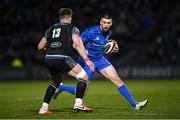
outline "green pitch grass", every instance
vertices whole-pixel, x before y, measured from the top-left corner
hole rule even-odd
[[[135,111],[129,104],[118,92],[116,87],[110,82],[106,80],[98,81],[93,80],[90,84],[88,95],[84,98],[84,102],[95,110],[93,113],[83,113],[85,112],[74,113],[72,109],[74,104],[74,96],[69,94],[65,92],[60,95],[56,100],[51,100],[51,109],[55,114],[48,116],[39,115],[38,111],[41,106],[45,90],[49,82],[3,82],[0,83],[0,119],[43,119],[47,118],[52,119],[86,119],[84,118],[93,119],[118,119],[122,118],[137,119],[148,119],[159,118],[163,119],[167,118],[171,119],[176,118],[180,118],[180,80],[125,80],[126,84],[132,92],[135,98],[140,101],[140,100],[149,99],[149,103],[145,108],[140,111]],[[64,83],[74,85],[72,84],[77,84],[73,81],[64,81]]]

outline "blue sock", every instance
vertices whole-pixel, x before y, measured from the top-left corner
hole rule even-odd
[[[58,89],[61,91],[66,91],[74,95],[76,94],[76,86],[66,85],[59,85]]]
[[[134,108],[136,104],[137,103],[134,98],[131,94],[131,93],[125,85],[122,85],[122,86],[118,88],[118,90],[128,101]]]

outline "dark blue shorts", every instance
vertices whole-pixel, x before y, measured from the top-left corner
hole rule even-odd
[[[111,64],[103,55],[101,58],[90,60],[94,63],[95,69],[95,71],[99,72],[100,71],[105,68],[111,65]],[[88,65],[87,66],[82,58],[79,59],[79,64],[81,65],[88,75],[88,78],[89,80],[92,79],[93,75],[94,72],[92,72]]]

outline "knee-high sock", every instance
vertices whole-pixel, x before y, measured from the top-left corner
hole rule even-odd
[[[68,85],[66,85],[62,84],[64,85],[59,85],[58,89],[61,91],[66,91],[70,93],[71,94],[75,95],[76,93],[76,86]]]
[[[50,85],[49,85],[46,91],[43,102],[48,103],[48,105],[50,101],[55,92],[56,88],[56,86],[52,84]]]
[[[84,80],[80,80],[77,85],[76,90],[76,98],[78,98],[82,99],[84,95],[87,85],[87,82]]]
[[[118,90],[128,101],[133,107],[135,107],[137,102],[135,100],[131,93],[125,85],[122,85],[122,86],[118,88]]]

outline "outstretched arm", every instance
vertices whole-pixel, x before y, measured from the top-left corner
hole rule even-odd
[[[93,62],[90,61],[88,57],[88,53],[84,47],[83,43],[80,37],[78,36],[80,35],[74,34],[72,36],[73,42],[73,46],[78,52],[84,60],[86,64],[90,67],[93,72],[94,70],[94,66]]]

